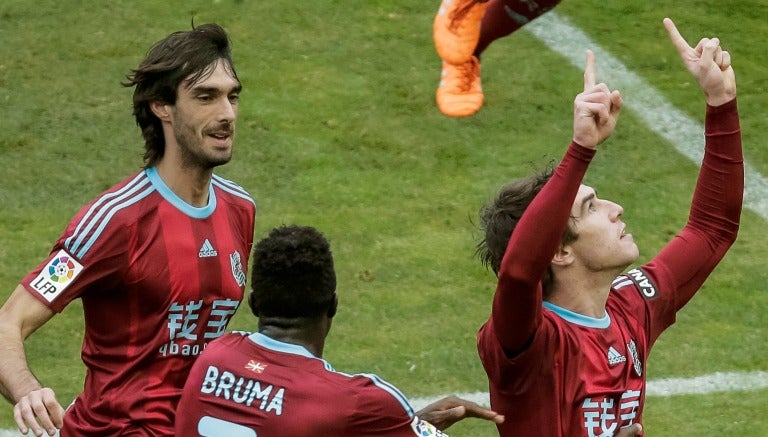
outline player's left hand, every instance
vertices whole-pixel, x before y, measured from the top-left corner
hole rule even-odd
[[[663,23],[671,39],[688,71],[695,77],[704,93],[708,104],[712,106],[718,106],[726,103],[736,97],[736,90],[735,75],[731,63],[730,53],[722,49],[719,38],[702,38],[695,47],[690,46],[680,33],[671,18],[664,18]]]
[[[478,418],[491,421],[495,423],[502,423],[504,420],[504,416],[470,401],[454,396],[448,396],[429,405],[416,413],[418,417],[430,423],[440,430],[444,430],[460,420],[470,417]]]
[[[641,436],[643,431],[642,424],[636,423],[628,427],[622,429],[614,437],[628,437]]]

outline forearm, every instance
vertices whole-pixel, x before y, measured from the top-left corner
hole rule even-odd
[[[14,404],[23,396],[31,391],[42,388],[42,386],[32,373],[28,367],[20,332],[13,327],[0,325],[0,393],[10,402]]]
[[[520,219],[510,239],[499,273],[499,280],[493,304],[495,333],[506,350],[518,350],[526,344],[535,330],[540,319],[542,298],[540,285],[555,252],[561,243],[570,215],[571,207],[594,151],[571,143],[565,156],[549,180],[533,200]]]
[[[713,242],[713,246],[730,245],[735,240],[739,225],[744,189],[744,170],[741,137],[736,100],[732,100],[718,107],[708,106],[706,118],[706,141],[705,154],[693,198],[689,221],[689,226],[703,231]]]
[[[744,186],[744,172],[741,140],[736,102],[734,100],[718,107],[708,106],[707,111],[705,155],[694,194],[688,222],[677,238],[673,239],[648,266],[653,271],[657,265],[667,266],[659,272],[669,272],[669,276],[662,274],[665,283],[658,284],[663,288],[675,292],[675,307],[679,310],[691,299],[724,256],[737,237],[740,219]]]

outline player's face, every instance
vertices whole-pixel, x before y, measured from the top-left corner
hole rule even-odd
[[[621,271],[636,260],[640,253],[631,234],[626,233],[626,226],[622,220],[623,208],[616,203],[598,198],[594,189],[582,184],[579,189],[571,210],[571,224],[572,228],[578,236],[576,240],[570,244],[578,261],[590,271],[616,270]]]
[[[218,61],[211,74],[194,83],[184,82],[179,86],[176,104],[172,108],[172,121],[175,140],[179,147],[184,165],[206,168],[210,168],[227,163],[231,158],[239,94],[241,87],[239,82],[225,67],[223,61]]]

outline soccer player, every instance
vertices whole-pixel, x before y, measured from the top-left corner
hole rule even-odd
[[[219,25],[207,24],[171,34],[153,46],[141,64],[129,74],[126,86],[134,86],[133,111],[145,141],[144,168],[97,197],[76,214],[54,245],[50,255],[19,284],[0,310],[0,391],[14,405],[14,417],[21,433],[54,434],[57,427],[67,436],[168,436],[173,435],[174,411],[192,362],[211,340],[221,336],[243,297],[248,261],[253,240],[255,205],[246,190],[212,173],[214,168],[231,160],[241,84],[234,69],[228,35]],[[76,298],[81,298],[86,326],[81,356],[87,370],[83,391],[64,412],[52,389],[37,380],[28,367],[22,344],[26,338]]]
[[[622,105],[621,94],[595,82],[595,56],[588,51],[583,90],[575,99],[573,138],[561,162],[552,170],[514,181],[503,187],[497,197],[481,209],[481,222],[486,234],[477,247],[481,260],[497,274],[498,280],[490,317],[478,333],[478,352],[489,379],[491,407],[507,418],[498,428],[501,435],[572,436],[608,436],[641,423],[646,391],[646,365],[650,350],[661,333],[675,321],[676,314],[694,295],[737,238],[742,205],[744,172],[734,73],[728,52],[722,49],[718,38],[704,38],[691,48],[670,19],[663,22],[680,57],[703,91],[706,99],[705,151],[686,226],[648,263],[623,273],[639,256],[638,248],[622,219],[623,207],[600,197],[594,188],[581,183],[585,173],[599,146],[613,131]]]
[[[433,22],[433,38],[436,49],[442,60],[441,80],[436,93],[436,102],[441,112],[448,116],[461,117],[472,115],[481,108],[484,98],[481,86],[480,65],[480,57],[484,50],[495,40],[507,36],[556,6],[562,0],[443,0]]]
[[[323,436],[346,437],[368,436],[415,437],[442,436],[441,430],[466,417],[477,417],[500,423],[504,418],[473,403],[454,397],[447,397],[415,413],[404,395],[395,387],[372,374],[349,375],[335,371],[322,357],[325,344],[338,304],[334,266],[328,241],[313,227],[294,226],[277,227],[254,247],[251,283],[252,289],[248,302],[253,313],[259,320],[257,333],[236,332],[227,334],[209,345],[192,368],[178,407],[176,430],[178,436],[308,437]]]

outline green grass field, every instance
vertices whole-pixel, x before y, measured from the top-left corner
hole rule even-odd
[[[130,113],[131,90],[119,86],[126,73],[140,62],[150,45],[171,31],[189,28],[190,23],[219,22],[231,33],[239,76],[243,82],[235,158],[218,172],[248,188],[258,204],[257,239],[277,224],[292,223],[316,226],[329,237],[336,260],[341,306],[324,356],[342,372],[375,372],[413,397],[488,390],[476,350],[475,333],[488,315],[495,280],[472,256],[477,234],[473,221],[478,207],[504,182],[559,158],[570,140],[572,102],[582,83],[582,72],[525,30],[495,43],[483,56],[485,107],[468,120],[442,117],[433,103],[440,65],[431,40],[432,19],[440,1],[375,0],[279,1],[222,0],[105,2],[4,0],[0,5],[0,245],[0,301],[45,255],[70,218],[82,205],[141,166],[142,141]],[[703,97],[682,66],[660,22],[669,15],[692,44],[702,36],[719,36],[732,55],[740,93],[739,101],[746,158],[759,173],[768,175],[767,119],[768,95],[768,4],[763,0],[630,1],[566,0],[556,9],[696,122],[704,119]],[[764,233],[767,218],[745,209],[739,240],[694,300],[678,315],[678,322],[658,342],[648,366],[649,378],[690,377],[722,371],[768,371],[768,247]],[[623,112],[617,131],[597,156],[585,181],[625,208],[624,218],[640,247],[642,262],[655,254],[685,222],[697,168],[629,110]],[[768,389],[647,399],[644,421],[648,436],[706,435],[763,436],[768,428]],[[67,404],[81,390],[84,370],[79,355],[83,325],[78,301],[29,338],[27,352],[32,370]],[[493,425],[470,420],[450,429],[452,436],[495,436]],[[244,305],[229,328],[253,330],[256,323]],[[13,427],[11,405],[0,408],[0,429]]]

